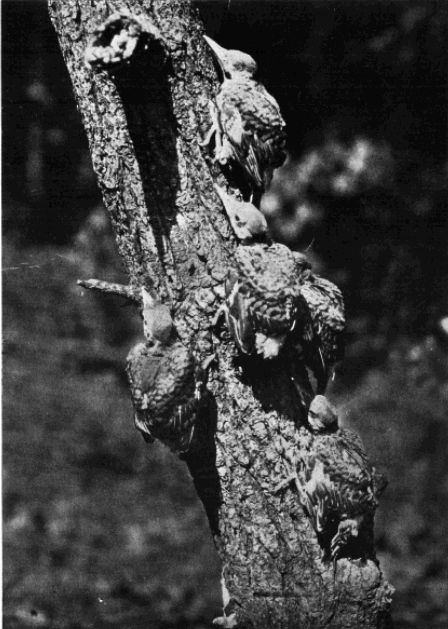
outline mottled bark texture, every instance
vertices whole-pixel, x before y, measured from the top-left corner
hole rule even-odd
[[[88,136],[94,169],[115,231],[118,247],[129,278],[131,298],[142,284],[172,306],[174,321],[182,341],[192,343],[202,359],[215,352],[217,357],[211,369],[208,386],[213,398],[200,421],[199,438],[192,452],[184,455],[199,495],[204,504],[223,567],[225,615],[220,621],[227,626],[266,628],[356,627],[375,628],[387,626],[391,593],[370,550],[364,558],[340,558],[335,567],[324,559],[313,529],[299,501],[293,482],[277,489],[290,475],[293,457],[312,447],[313,436],[301,425],[281,359],[240,358],[225,332],[220,338],[213,333],[212,322],[224,296],[223,283],[236,243],[212,183],[226,184],[226,179],[199,144],[210,126],[208,100],[217,90],[216,76],[208,48],[202,38],[203,28],[188,0],[49,0],[50,14],[58,34]],[[106,68],[85,65],[85,52],[95,30],[113,14],[125,10],[142,21],[146,35],[127,43],[122,56],[129,61]]]

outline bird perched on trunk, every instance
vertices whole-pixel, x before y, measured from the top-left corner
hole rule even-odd
[[[339,428],[336,411],[324,396],[317,396],[310,406],[309,424],[316,435],[307,453],[298,457],[290,456],[289,459],[293,466],[293,473],[275,490],[277,491],[294,480],[298,489],[300,500],[309,517],[321,544],[334,562],[344,550],[350,555],[358,556],[372,551],[372,523],[374,514],[378,504],[378,498],[387,485],[386,479],[376,471],[369,461],[358,437],[350,431]]]
[[[299,334],[295,334],[296,347],[300,353],[304,352],[310,360],[309,365],[316,379],[316,394],[324,394],[335,364],[343,358],[344,352],[345,310],[343,297],[339,288],[328,280],[312,273],[310,264],[304,254],[293,252],[296,263],[296,274],[301,277],[301,294],[308,306],[312,322],[313,333],[318,349],[319,357],[317,361],[313,360],[315,353],[310,354],[307,349],[307,343],[303,344]],[[298,326],[297,331],[301,331]]]
[[[324,393],[333,366],[343,356],[343,341],[342,334],[345,328],[344,305],[341,292],[334,284],[313,274],[306,256],[278,243],[269,242],[266,222],[260,211],[250,203],[239,201],[215,184],[216,189],[224,205],[232,226],[241,243],[235,252],[225,285],[226,299],[224,310],[228,327],[232,337],[242,352],[249,354],[256,353],[266,358],[276,358],[288,338],[288,343],[316,379],[315,393]],[[296,381],[294,364],[290,364],[291,380]],[[299,378],[298,388],[303,390],[303,378]]]
[[[229,270],[225,284],[226,300],[223,310],[230,334],[241,351],[248,354],[258,353],[265,358],[275,358],[282,348],[288,334],[296,325],[300,328],[302,337],[310,341],[313,334],[311,318],[305,301],[300,294],[300,276],[295,275],[296,265],[293,253],[284,245],[270,242],[265,218],[253,204],[241,201],[227,194],[224,189],[214,185],[223,203],[234,231],[241,244],[235,251],[232,266]]]
[[[359,437],[351,431],[338,428],[338,420],[336,412],[325,397],[318,395],[316,400],[311,404],[310,411],[314,418],[314,422],[310,417],[310,423],[317,432],[309,454],[304,457],[298,477],[302,488],[303,503],[310,517],[317,534],[331,539],[330,548],[332,560],[336,560],[342,550],[350,544],[371,542],[369,527],[378,504],[378,498],[387,485],[386,479],[378,473],[368,460]],[[357,540],[364,532],[367,539]]]
[[[228,327],[232,337],[241,351],[248,354],[256,353],[268,359],[277,357],[284,344],[289,333],[297,327],[299,336],[308,342],[312,341],[313,333],[311,317],[307,304],[301,293],[302,278],[297,273],[294,255],[287,246],[277,243],[248,244],[237,247],[225,284],[226,295],[225,312]]]
[[[292,251],[287,247],[278,243],[251,243],[237,247],[227,278],[225,312],[228,327],[233,338],[242,352],[250,354],[255,352],[266,358],[276,358],[288,338],[288,344],[316,379],[316,392],[320,394],[325,391],[333,366],[343,355],[343,333],[345,329],[344,304],[341,292],[333,283],[312,273],[310,264],[304,255]]]
[[[249,244],[258,241],[264,242],[267,238],[268,230],[267,222],[263,214],[251,203],[240,201],[230,195],[222,188],[215,184],[214,186],[224,206],[233,230],[237,238],[244,244]]]
[[[141,343],[132,349],[128,356],[127,371],[135,414],[135,424],[147,442],[153,442],[156,437],[176,452],[184,452],[188,450],[192,441],[197,420],[197,415],[202,403],[205,386],[205,369],[199,367],[191,349],[183,344],[176,336],[172,318],[168,307],[154,300],[143,287],[142,291],[144,328],[147,343]]]
[[[224,165],[231,161],[238,164],[249,181],[253,198],[255,189],[260,194],[269,185],[274,169],[282,165],[285,159],[285,123],[281,115],[279,105],[263,86],[253,78],[258,66],[251,56],[240,51],[225,49],[208,37],[203,36],[212,50],[223,74],[223,82],[216,98],[216,104],[210,103],[212,126],[202,144],[209,145],[213,136],[215,137],[215,160]]]

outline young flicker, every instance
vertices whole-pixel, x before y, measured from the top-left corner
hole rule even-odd
[[[297,350],[308,364],[316,379],[316,394],[324,394],[335,364],[343,358],[344,352],[345,313],[343,296],[339,288],[330,281],[312,273],[310,264],[303,254],[294,251],[294,256],[296,263],[296,274],[301,277],[301,294],[308,306],[312,322],[313,334],[318,351],[318,361],[314,360],[317,354],[314,350],[310,353],[307,349],[309,345],[308,341],[304,342],[297,333],[291,342],[296,342]]]
[[[230,161],[239,165],[251,186],[253,196],[255,191],[262,193],[269,185],[274,169],[282,165],[286,156],[284,151],[285,141],[285,123],[281,115],[279,105],[263,86],[253,78],[257,70],[257,64],[251,56],[240,51],[225,49],[208,37],[204,36],[222,70],[223,82],[216,98],[216,104],[210,103],[212,126],[202,145],[208,145],[215,136],[215,150],[214,159],[224,165]]]
[[[147,442],[153,442],[156,437],[176,452],[186,452],[190,447],[194,434],[198,412],[201,406],[205,383],[205,376],[202,368],[198,368],[195,358],[190,348],[185,346],[176,336],[169,308],[153,299],[146,290],[142,288],[144,329],[147,341],[134,347],[128,355],[127,370],[134,410],[135,425]]]
[[[241,201],[230,195],[222,188],[215,184],[214,186],[224,206],[233,230],[237,238],[244,244],[249,244],[256,241],[264,242],[267,238],[268,228],[266,220],[263,214],[251,203]]]
[[[296,264],[292,251],[287,247],[278,243],[256,243],[245,246],[241,245],[235,250],[232,266],[229,270],[225,286],[226,295],[225,312],[227,324],[232,337],[241,351],[247,354],[257,353],[266,359],[276,358],[281,350],[289,333],[296,327],[300,327],[300,338],[307,338],[313,334],[308,306],[301,294],[301,277],[296,272]]]
[[[317,433],[309,452],[302,457],[297,467],[297,479],[301,501],[309,516],[317,534],[324,546],[328,545],[331,558],[335,561],[348,545],[369,544],[371,531],[369,527],[378,504],[378,498],[387,483],[386,479],[376,471],[369,461],[358,436],[350,431],[338,428],[337,413],[324,396],[317,396],[316,401],[311,404],[310,412],[314,417],[309,419],[309,423]]]
[[[386,479],[375,470],[369,462],[359,438],[353,432],[338,428],[338,418],[335,410],[324,396],[316,396],[309,409],[309,424],[315,436],[307,451],[299,456],[296,452],[292,452],[290,446],[285,442],[284,455],[291,467],[291,474],[276,487],[275,493],[294,482],[298,491],[300,501],[312,523],[324,552],[324,556],[336,562],[339,556],[345,553],[356,556],[367,556],[372,550],[372,520],[378,504],[378,498],[387,485]]]

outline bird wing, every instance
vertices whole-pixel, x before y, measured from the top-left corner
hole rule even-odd
[[[136,411],[134,414],[134,419],[135,427],[141,432],[144,439],[146,443],[154,443],[155,438],[148,425],[145,420],[144,416],[140,417],[141,413]]]
[[[235,271],[231,269],[228,274],[225,285],[226,297],[226,319],[230,334],[235,342],[242,351],[249,354],[253,352],[255,344],[255,333],[251,323],[251,318],[249,312],[248,296]]]
[[[293,329],[294,338],[305,352],[305,362],[312,371],[317,382],[317,391],[319,392],[325,388],[328,378],[328,367],[325,361],[320,342],[319,334],[313,321],[309,304],[302,294],[298,294],[296,300],[296,306],[295,319]]]
[[[345,429],[341,429],[339,432],[339,441],[347,454],[352,461],[360,470],[371,478],[373,477],[374,470],[372,465],[365,452],[360,438],[354,433]]]
[[[285,124],[281,115],[279,107],[275,100],[261,85],[251,81],[238,82],[234,81],[228,81],[223,85],[218,101],[222,129],[235,150],[237,160],[259,187],[267,184],[266,179],[270,177],[270,170],[282,164],[285,157],[283,150],[286,136],[284,132]]]
[[[320,460],[313,457],[307,457],[303,460],[305,480],[299,479],[303,487],[303,495],[305,499],[305,505],[314,528],[319,533],[323,533],[326,528],[328,520],[336,513],[340,512],[343,508],[343,499],[334,484],[324,470],[324,466]]]
[[[259,160],[253,145],[254,134],[245,124],[243,120],[240,108],[237,103],[232,101],[224,104],[221,113],[221,124],[226,136],[230,142],[234,151],[236,160],[248,173],[255,182],[258,188],[263,186],[263,174],[259,164]]]

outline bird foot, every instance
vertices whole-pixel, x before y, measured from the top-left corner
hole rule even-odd
[[[345,520],[339,524],[338,528],[338,532],[332,540],[331,545],[331,557],[333,561],[336,561],[340,551],[348,542],[351,537],[357,537],[359,532],[359,522],[353,518],[349,520]]]
[[[216,147],[214,156],[213,161],[221,164],[222,165],[227,165],[228,161],[232,159],[234,152],[231,146],[228,142],[224,141],[224,142],[218,149],[218,146]]]
[[[209,369],[211,364],[215,361],[217,357],[216,353],[213,354],[204,359],[200,365],[196,370],[195,399],[197,402],[201,401],[205,392]]]
[[[216,133],[216,129],[214,125],[213,125],[207,133],[204,139],[198,142],[199,146],[207,146],[210,144],[214,134]]]
[[[207,146],[210,144],[213,137],[216,133],[216,146],[221,148],[221,135],[218,110],[216,106],[210,99],[209,104],[209,108],[210,114],[212,121],[212,125],[203,141],[199,141],[199,146]]]
[[[224,616],[215,618],[212,622],[212,624],[221,626],[225,629],[230,629],[234,628],[237,624],[236,615],[236,613],[233,613],[228,616]]]
[[[261,333],[256,333],[256,350],[258,354],[262,355],[264,359],[271,359],[277,357],[285,341],[286,335],[273,336],[269,337]]]

